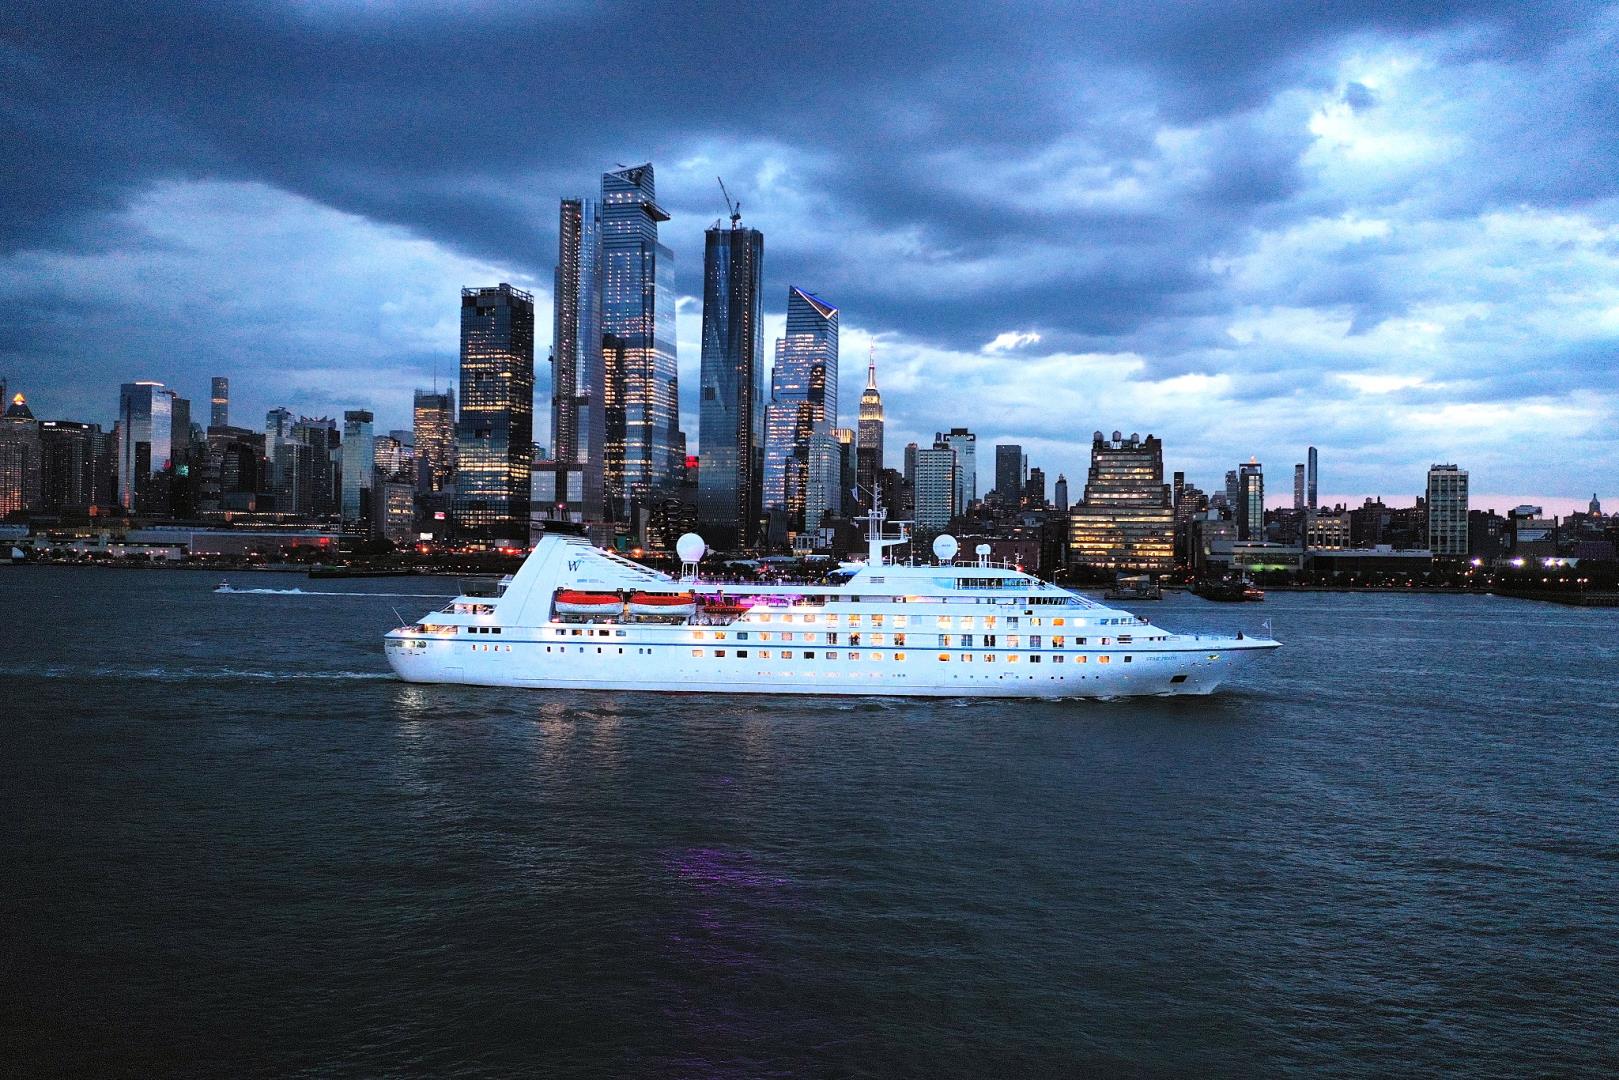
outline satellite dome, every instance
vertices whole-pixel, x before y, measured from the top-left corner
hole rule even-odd
[[[976,553],[980,556],[986,556],[990,554],[992,550],[990,544],[979,544],[976,548]]]
[[[959,551],[959,544],[955,537],[949,534],[941,534],[933,541],[932,550],[935,556],[942,562],[947,562],[953,559]]]
[[[678,538],[676,544],[676,552],[682,563],[698,563],[707,551],[706,544],[702,537],[695,533],[688,532]]]

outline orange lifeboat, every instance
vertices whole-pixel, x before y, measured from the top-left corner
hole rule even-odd
[[[746,613],[751,606],[723,596],[717,596],[704,599],[701,603],[702,610],[707,614],[720,615],[741,615]]]
[[[691,593],[671,594],[661,594],[642,592],[636,592],[629,599],[629,610],[631,614],[646,616],[675,617],[686,617],[696,613],[696,601]]]
[[[554,599],[556,611],[560,614],[579,615],[603,615],[616,614],[622,609],[623,601],[618,595],[609,593],[592,593],[569,590],[558,590]]]

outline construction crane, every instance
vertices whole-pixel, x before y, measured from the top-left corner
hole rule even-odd
[[[727,205],[730,217],[731,226],[734,230],[738,227],[741,215],[741,203],[733,202],[723,182],[722,178],[716,177]]]

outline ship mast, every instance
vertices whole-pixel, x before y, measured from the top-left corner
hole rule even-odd
[[[885,524],[887,520],[887,509],[882,505],[880,489],[876,485],[869,490],[872,505],[865,516],[868,532],[868,557],[867,564],[869,568],[880,568],[886,564],[883,553],[886,548],[908,543],[910,538],[906,526],[911,523],[904,521],[894,521],[899,528],[899,536],[888,538],[885,534]]]

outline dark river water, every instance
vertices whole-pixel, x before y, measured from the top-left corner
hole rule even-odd
[[[811,1077],[1598,1075],[1619,1069],[1619,614],[1484,597],[1275,594],[1262,605],[1217,605],[1186,596],[1137,609],[1172,629],[1254,629],[1268,616],[1285,648],[1211,699],[1031,703],[559,693],[406,686],[388,676],[378,635],[440,600],[383,594],[451,592],[437,579],[316,583],[288,575],[231,575],[238,586],[318,589],[334,595],[212,595],[216,574],[3,567],[6,625],[0,656],[3,956],[0,1047],[5,1075]]]

